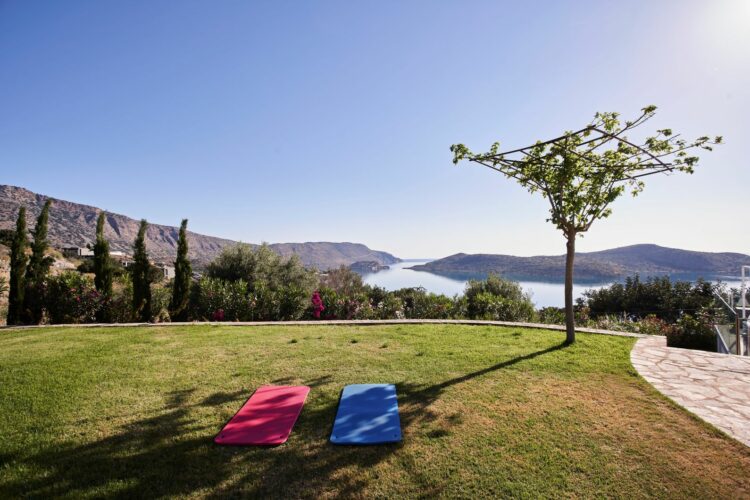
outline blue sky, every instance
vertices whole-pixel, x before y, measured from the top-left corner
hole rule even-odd
[[[700,250],[750,252],[750,241],[738,222],[750,213],[750,167],[747,160],[750,119],[750,2],[739,0],[527,2],[473,1],[284,2],[218,1],[0,2],[0,182],[174,226],[187,216],[193,231],[252,242],[355,241],[405,257],[439,257],[460,251],[527,255],[564,253],[563,237],[548,223],[546,203],[492,172],[473,165],[452,166],[449,145],[459,141],[481,151],[497,140],[511,148],[585,125],[596,111],[617,111],[630,116],[652,102],[661,108],[652,128],[669,127],[688,136],[723,134],[727,144],[705,158],[695,175],[653,178],[640,198],[617,201],[612,218],[598,222],[579,244],[581,252],[643,242]]]

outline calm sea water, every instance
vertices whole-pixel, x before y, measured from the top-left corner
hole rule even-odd
[[[469,276],[444,276],[422,271],[417,271],[405,268],[428,262],[431,260],[410,260],[391,265],[388,270],[362,275],[365,283],[382,287],[388,290],[394,290],[407,287],[423,287],[429,292],[448,295],[462,294],[468,279],[474,278],[479,279],[485,278],[481,275]],[[533,301],[537,307],[544,307],[549,306],[560,307],[564,306],[564,283],[558,282],[526,281],[522,280],[519,282],[525,291],[530,293]],[[574,298],[580,297],[585,290],[592,289],[598,289],[613,283],[611,282],[603,282],[599,283],[574,283]],[[725,281],[731,286],[740,286],[734,277]],[[681,278],[693,281],[696,277],[685,276]]]

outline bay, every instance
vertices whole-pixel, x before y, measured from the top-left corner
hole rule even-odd
[[[440,275],[423,271],[417,271],[407,268],[409,267],[430,262],[432,259],[411,259],[390,265],[389,269],[373,273],[363,274],[363,281],[367,284],[393,290],[410,287],[424,287],[428,292],[450,296],[463,293],[468,279],[483,279],[487,276],[482,274]],[[562,307],[564,303],[564,284],[560,282],[555,282],[531,280],[516,280],[526,292],[530,293],[532,300],[537,308],[546,307]],[[581,297],[584,291],[591,289],[597,289],[611,285],[614,281],[598,282],[574,283],[574,298]],[[710,276],[705,279],[719,280],[733,287],[739,287],[739,280],[735,277],[728,277]],[[671,278],[680,280],[695,281],[699,276],[687,274]]]

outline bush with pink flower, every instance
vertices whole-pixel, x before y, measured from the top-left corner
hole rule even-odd
[[[91,278],[76,272],[66,272],[56,276],[48,277],[45,289],[45,309],[48,321],[53,324],[70,323],[87,323],[96,322],[96,314],[105,304],[104,297],[97,291]]]
[[[312,305],[312,311],[314,319],[320,319],[322,312],[326,309],[322,299],[319,290],[314,291],[311,299]]]

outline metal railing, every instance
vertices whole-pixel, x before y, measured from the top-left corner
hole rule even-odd
[[[730,354],[731,352],[729,347],[724,339],[724,335],[720,328],[720,325],[713,325],[716,332],[717,344],[717,353],[726,354]]]
[[[745,286],[745,270],[750,271],[750,266],[743,266],[743,285],[741,290],[739,299],[735,303],[735,298],[732,291],[729,296],[727,301],[718,291],[715,295],[726,312],[729,322],[722,324],[713,324],[717,335],[717,352],[721,353],[741,355],[750,355],[750,335],[748,335],[748,323],[747,314],[750,310],[750,306],[747,299],[747,290]]]

